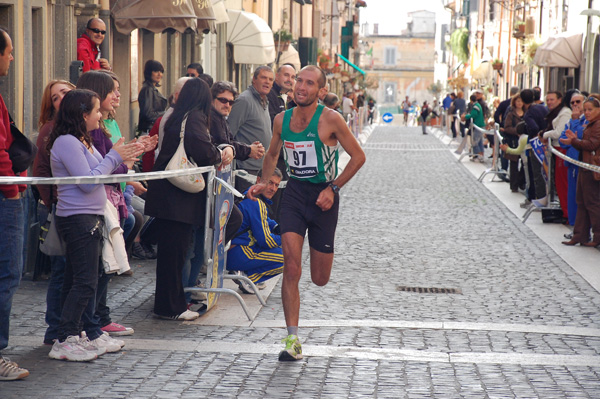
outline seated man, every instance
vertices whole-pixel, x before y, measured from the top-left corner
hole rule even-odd
[[[278,224],[268,216],[269,212],[267,206],[271,204],[271,199],[277,191],[283,175],[279,169],[277,168],[268,183],[267,188],[256,202],[247,197],[237,205],[243,216],[243,222],[236,235],[232,240],[227,259],[227,269],[241,275],[245,275],[256,284],[269,279],[283,272],[283,255],[281,245],[281,237],[278,231]],[[253,293],[251,288],[242,281],[236,280],[243,293]],[[257,177],[257,184],[261,181],[261,170]]]

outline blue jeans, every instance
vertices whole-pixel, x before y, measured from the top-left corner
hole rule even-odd
[[[23,271],[23,246],[24,224],[24,213],[23,209],[24,203],[23,199],[14,200],[8,199],[0,191],[0,238],[0,281],[0,350],[8,347],[9,327],[9,323],[13,297],[19,285],[21,276]]]
[[[51,274],[48,286],[47,297],[47,303],[45,320],[48,325],[48,327],[45,332],[44,341],[48,343],[53,340],[58,338],[58,328],[60,323],[62,307],[61,304],[61,294],[66,263],[66,258],[63,256],[50,256]]]
[[[56,226],[59,233],[66,243],[66,264],[61,298],[62,306],[61,320],[59,325],[58,338],[62,343],[68,336],[78,336],[81,330],[82,316],[87,307],[86,317],[92,318],[95,307],[95,297],[98,281],[99,260],[101,253],[102,232],[104,221],[103,216],[95,215],[80,214],[66,217],[55,216]],[[92,339],[97,337],[88,337]]]
[[[197,227],[194,227],[192,233],[192,243],[189,248],[183,268],[182,275],[183,287],[191,287],[195,286],[204,260],[204,226]],[[191,292],[185,292],[186,302],[190,303],[191,299]]]

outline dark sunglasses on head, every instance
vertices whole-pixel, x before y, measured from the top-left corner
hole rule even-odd
[[[228,104],[227,103],[231,106],[234,104],[235,100],[229,100],[225,98],[221,97],[217,97],[216,99],[220,102],[224,104]]]
[[[97,28],[86,28],[97,34],[99,33],[100,34],[104,35],[106,34],[106,30],[101,30]]]

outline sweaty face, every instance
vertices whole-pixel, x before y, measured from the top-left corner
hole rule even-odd
[[[257,77],[254,79],[253,77],[252,83],[253,87],[257,90],[260,95],[266,96],[270,91],[272,87],[274,79],[274,75],[272,71],[266,70],[261,70]]]
[[[233,100],[234,101],[234,94],[228,91],[225,91],[217,95],[217,96],[213,101],[213,105],[216,110],[220,115],[224,116],[228,116],[231,111],[232,105]],[[223,101],[227,100],[227,102]]]
[[[13,54],[12,56],[13,47],[11,38],[6,33],[2,33],[7,40],[7,44],[3,54],[0,54],[0,76],[4,76],[8,75],[10,64],[14,59]]]
[[[60,83],[56,83],[58,84],[54,84],[50,90],[51,99],[54,110],[57,111],[59,110],[60,103],[67,92],[71,91],[71,87],[67,85]]]
[[[293,89],[294,83],[296,76],[295,70],[290,66],[283,66],[277,74],[276,79],[276,83],[281,87],[283,92],[289,91]]]
[[[96,45],[100,45],[104,41],[105,33],[104,34],[100,32],[95,32],[94,30],[106,32],[106,27],[105,23],[99,20],[93,20],[90,24],[89,28],[86,29],[86,33],[90,38]]]
[[[294,88],[294,100],[298,106],[307,106],[313,104],[317,99],[320,91],[325,89],[319,87],[318,79],[320,74],[316,71],[311,69],[304,69],[298,74]]]

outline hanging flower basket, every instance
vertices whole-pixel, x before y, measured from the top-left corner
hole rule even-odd
[[[493,63],[492,66],[493,70],[497,70],[498,71],[503,69],[503,63],[501,62],[499,63]]]

